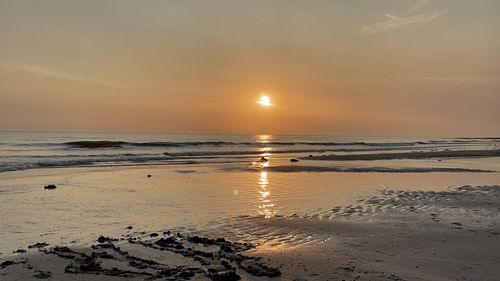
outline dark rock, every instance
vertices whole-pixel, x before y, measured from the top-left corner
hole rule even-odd
[[[259,262],[257,262],[253,260],[246,260],[242,262],[241,261],[240,267],[244,270],[252,275],[256,276],[277,277],[281,275],[280,269],[271,267]]]
[[[117,241],[120,239],[116,239],[108,237],[103,236],[99,236],[97,240],[99,243],[103,243],[113,241]]]
[[[102,270],[101,266],[100,265],[96,260],[97,255],[94,251],[91,256],[83,256],[83,258],[76,263],[72,263],[66,266],[65,271],[67,273],[73,274],[86,273],[98,272]]]
[[[48,246],[50,245],[44,242],[41,243],[36,243],[27,247],[30,249],[37,248],[43,248]]]
[[[214,254],[210,252],[206,252],[197,250],[194,250],[193,253],[196,256],[200,256],[208,258],[214,258]]]
[[[133,229],[133,226],[128,226],[127,229],[129,230]]]
[[[105,244],[99,244],[98,247],[106,249],[112,249],[116,252],[122,255],[126,255],[129,253],[125,251],[122,251],[120,247],[118,247],[111,243],[107,243]]]
[[[207,245],[224,244],[229,243],[223,238],[218,238],[214,239],[200,236],[189,236],[191,237],[187,237],[187,240],[192,243]]]
[[[15,262],[10,260],[7,260],[0,264],[0,269],[2,269],[8,266],[15,264]]]
[[[198,236],[190,236],[192,237],[188,237],[188,241],[193,243],[200,244],[214,244],[215,242],[215,240],[204,237]]]
[[[214,241],[217,243],[223,243],[227,242],[225,239],[221,237],[222,238],[218,238]]]
[[[49,253],[54,254],[62,258],[69,259],[75,259],[77,254],[66,246],[56,246],[50,251],[49,252]]]
[[[82,262],[82,264],[80,264],[80,269],[84,272],[95,271],[99,271],[101,268],[100,264],[97,261],[97,257],[98,257],[97,253],[93,252],[92,253],[90,256],[84,256]]]
[[[152,177],[152,175],[148,174],[147,176],[148,178]]]
[[[69,247],[65,246],[57,246],[52,250],[59,252],[71,253],[73,252]]]
[[[184,248],[182,244],[179,242],[173,237],[169,237],[165,238],[161,238],[157,241],[154,243],[157,245],[164,248],[169,248],[182,249]]]
[[[297,162],[300,160],[293,158],[289,160],[291,161],[289,162]]]
[[[45,185],[44,188],[46,190],[52,190],[57,188],[57,186],[53,184],[48,184],[50,185]]]
[[[221,245],[220,250],[221,251],[228,253],[232,253],[234,252],[233,248],[228,245]]]
[[[100,258],[107,259],[114,259],[114,256],[105,251],[103,252],[97,253],[97,254]]]
[[[150,236],[150,237],[154,238],[152,237],[157,237],[160,235],[157,233],[151,233]]]
[[[12,253],[24,253],[27,251],[24,249],[17,249],[17,250]]]
[[[268,162],[268,159],[263,156],[260,158],[260,162]]]

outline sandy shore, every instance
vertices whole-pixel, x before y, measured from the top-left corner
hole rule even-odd
[[[371,173],[375,172],[392,173],[491,173],[496,171],[479,169],[460,168],[442,167],[406,167],[402,168],[380,167],[331,167],[325,166],[303,165],[280,165],[278,166],[274,166],[262,168],[257,167],[235,168],[241,170],[263,170],[273,172],[282,172],[286,173],[297,172],[334,172],[357,173]]]
[[[0,261],[0,280],[180,280],[267,280],[271,278],[286,280],[496,280],[500,274],[500,225],[500,186],[464,186],[443,191],[408,191],[386,190],[359,200],[354,205],[338,206],[313,216],[279,216],[271,218],[260,216],[246,216],[235,218],[224,226],[207,231],[207,237],[188,233],[152,232],[129,232],[120,238],[97,237],[92,247],[56,247],[39,243],[19,250],[17,254]],[[246,243],[244,237],[253,237],[254,243]]]

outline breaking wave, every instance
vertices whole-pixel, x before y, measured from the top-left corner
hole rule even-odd
[[[218,141],[202,141],[180,142],[136,142],[114,141],[103,140],[93,141],[76,141],[63,143],[65,145],[74,148],[119,148],[128,146],[139,147],[182,147],[205,146],[235,146],[237,145],[263,147],[261,146],[293,146],[297,145],[318,146],[365,146],[372,147],[415,146],[421,145],[452,144],[468,144],[478,142],[485,139],[456,139],[454,140],[434,140],[426,141],[404,142],[295,142],[291,141],[257,142],[240,142]],[[496,138],[490,138],[489,141],[495,141],[500,142],[500,139]]]

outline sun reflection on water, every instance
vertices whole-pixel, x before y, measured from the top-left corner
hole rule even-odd
[[[272,140],[272,136],[270,135],[256,135],[256,142],[261,143],[268,143]]]
[[[261,147],[263,148],[259,148],[258,151],[264,153],[268,153],[272,151],[274,149],[271,147]]]
[[[269,182],[269,177],[268,172],[264,171],[263,171],[261,172],[260,172],[258,184],[259,184],[258,197],[260,204],[259,202],[258,209],[258,213],[262,215],[266,218],[270,218],[276,214],[276,212],[274,209],[274,204],[270,201],[269,197],[271,193],[269,189],[268,190]]]
[[[269,177],[268,172],[264,170],[260,172],[259,177],[258,186],[259,184],[258,197],[259,202],[258,209],[258,213],[266,218],[269,218],[275,215],[274,204],[270,201],[270,197],[271,193],[269,189]],[[259,147],[258,151],[261,158],[260,162],[254,162],[254,164],[261,168],[265,168],[269,167],[273,148],[269,146]],[[272,135],[256,135],[256,142],[262,144],[266,144],[272,141]]]

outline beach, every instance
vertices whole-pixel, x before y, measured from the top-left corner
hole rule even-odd
[[[0,281],[178,281],[500,281],[500,1],[469,1],[399,0],[371,1],[207,0],[133,1],[0,0]]]
[[[500,167],[496,151],[497,139],[410,140],[384,141],[362,140],[282,139],[263,142],[223,137],[194,144],[192,140],[152,142],[124,140],[115,142],[64,144],[22,145],[4,145],[3,159],[10,158],[10,165],[19,169],[0,172],[0,203],[2,214],[0,237],[0,280],[340,280],[496,280],[500,273],[498,269],[500,244]],[[33,168],[41,160],[29,154],[43,154],[57,165]],[[343,155],[344,159],[330,159],[330,154]],[[55,189],[45,189],[51,183]],[[145,138],[137,135],[128,138]]]

